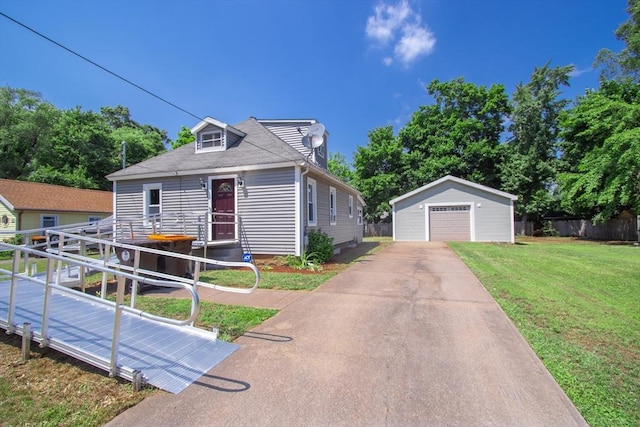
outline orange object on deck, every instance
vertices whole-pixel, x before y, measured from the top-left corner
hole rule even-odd
[[[169,235],[154,234],[147,236],[149,240],[168,241],[174,242],[181,241],[192,241],[196,239],[197,238],[193,236],[181,235]]]

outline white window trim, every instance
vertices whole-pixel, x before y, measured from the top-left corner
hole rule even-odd
[[[360,206],[358,206],[358,212],[357,223],[358,225],[362,225],[363,223],[363,208]]]
[[[311,178],[307,178],[307,190],[306,192],[307,198],[306,202],[307,206],[307,226],[317,226],[317,206],[318,202],[317,195],[317,183],[315,179]],[[311,212],[309,209],[309,186],[312,186],[312,190],[311,194],[313,199],[313,220],[308,219]]]
[[[59,215],[55,214],[41,214],[40,217],[40,228],[48,228],[50,227],[45,227],[44,222],[44,218],[47,217],[53,218],[55,223],[52,227],[57,227],[59,224]]]
[[[196,151],[199,152],[224,151],[226,148],[227,133],[225,129],[212,129],[210,130],[201,132],[197,134]],[[215,134],[220,133],[220,145],[216,147],[216,145],[205,147],[202,146],[203,142],[202,143],[203,136]]]
[[[330,187],[329,196],[329,219],[330,225],[336,225],[337,223],[337,199],[336,188],[332,187]],[[332,203],[333,201],[333,205],[332,207]]]
[[[354,208],[353,210],[354,203],[354,199],[352,195],[349,195],[349,203],[348,210],[349,218],[351,219],[353,218]]]
[[[151,221],[147,219],[149,215],[149,191],[155,189],[159,190],[159,210],[158,215],[162,214],[162,183],[151,183],[149,184],[143,184],[143,215],[145,218],[144,225],[151,225]]]

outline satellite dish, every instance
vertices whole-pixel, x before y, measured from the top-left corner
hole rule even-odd
[[[308,138],[309,142],[309,146],[314,149],[320,147],[324,142],[325,126],[320,123],[316,123],[308,127],[307,133],[303,139],[303,144],[305,144],[305,138]]]
[[[304,137],[303,135],[302,142],[303,146],[304,146],[307,148],[312,148],[311,139],[309,136],[310,135],[305,135]]]

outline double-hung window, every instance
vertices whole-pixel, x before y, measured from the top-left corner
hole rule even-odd
[[[358,206],[357,219],[357,223],[358,225],[362,225],[363,224],[362,219],[363,221],[363,208],[360,206]]]
[[[315,180],[311,178],[307,178],[307,224],[310,226],[317,226],[317,185]]]
[[[225,134],[223,130],[216,130],[200,133],[198,136],[198,150],[210,151],[221,150],[225,150]]]
[[[337,221],[336,206],[337,203],[336,190],[334,187],[330,187],[329,202],[330,225],[335,225]]]
[[[144,211],[143,213],[146,218],[145,221],[148,225],[150,222],[152,217],[158,217],[162,212],[162,184],[143,184],[143,197]]]
[[[52,228],[58,226],[58,215],[52,215],[42,214],[40,218],[40,224],[41,228],[45,229],[48,228]]]
[[[349,202],[348,211],[348,215],[350,219],[353,218],[353,213],[354,209],[353,208],[353,204],[354,200],[352,195],[349,195]]]

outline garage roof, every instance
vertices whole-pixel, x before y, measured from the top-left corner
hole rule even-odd
[[[448,175],[439,179],[417,189],[393,199],[389,203],[392,205],[407,198],[443,183],[449,181],[490,193],[507,198],[513,201],[517,200],[519,198],[512,194],[498,190],[489,187],[456,177]]]

